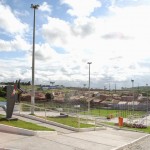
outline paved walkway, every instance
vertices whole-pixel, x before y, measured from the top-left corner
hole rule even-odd
[[[141,133],[119,130],[108,128],[107,129],[107,130],[94,131],[86,132],[81,132],[64,134],[54,135],[49,134],[40,136],[28,136],[18,135],[6,133],[0,133],[1,138],[0,139],[0,146],[1,148],[5,148],[13,150],[42,150],[40,149],[49,150],[110,150],[120,146],[128,143],[134,140],[146,135],[147,134]]]
[[[34,123],[41,126],[47,127],[53,129],[59,133],[57,134],[65,133],[63,134],[72,133],[75,131],[68,130],[63,128],[48,124],[44,123],[34,120],[29,119],[27,118],[21,117],[17,115],[18,116],[13,115],[15,119],[16,118],[17,118],[21,120]]]
[[[107,126],[106,130],[93,131],[85,132],[75,132],[57,127],[54,129],[58,131],[58,134],[50,134],[50,133],[38,135],[39,136],[28,136],[13,134],[0,132],[0,149],[19,150],[42,150],[40,149],[49,150],[111,150],[131,142],[147,135],[148,134],[121,130],[109,128]],[[53,128],[55,127],[54,126],[48,125],[40,122],[17,116],[18,118],[23,120],[32,122],[41,125]]]

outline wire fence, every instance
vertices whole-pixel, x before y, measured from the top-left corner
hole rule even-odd
[[[89,112],[88,109],[84,107],[79,107],[79,105],[75,105],[70,107],[71,106],[67,104],[65,105],[57,105],[53,103],[48,103],[50,102],[46,103],[36,103],[34,106],[34,114],[37,116],[42,117],[46,119],[48,118],[55,117],[59,118],[59,117],[63,118],[64,117],[65,119],[65,115],[70,117],[70,119],[73,123],[75,121],[77,125],[77,129],[81,127],[81,124],[90,124],[96,127],[100,126],[104,123],[103,122],[107,123],[111,122],[118,123],[118,119],[119,117],[123,117],[125,122],[130,123],[138,123],[145,124],[148,126],[150,125],[150,121],[149,114],[148,115],[147,111],[140,111],[134,110],[134,113],[132,109],[131,110],[117,109],[113,109],[110,107],[103,107],[91,108]],[[15,106],[15,107],[19,107],[14,111],[18,111],[19,114],[31,114],[31,109],[33,106],[29,103],[20,103]]]
[[[100,120],[102,121],[101,122],[107,121],[107,119],[103,117],[100,119],[97,117],[96,116],[86,115],[84,113],[82,109],[82,112],[79,108],[77,109],[78,108],[71,109],[73,108],[69,108],[51,107],[46,107],[46,105],[41,105],[35,105],[34,108],[34,116],[42,118],[46,120],[59,121],[59,119],[54,119],[57,118],[61,118],[62,123],[64,121],[62,120],[68,119],[65,121],[69,121],[76,128],[81,128],[92,127],[96,129],[98,127],[103,127],[103,126],[100,122]],[[14,111],[15,115],[16,113],[22,115],[31,115],[31,110],[33,106],[31,104],[25,103],[20,103],[15,105]],[[99,121],[97,121],[98,119],[99,119]]]

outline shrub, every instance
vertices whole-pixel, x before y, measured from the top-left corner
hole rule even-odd
[[[0,91],[0,97],[6,97],[6,92],[1,90]]]
[[[52,93],[46,93],[45,95],[46,99],[50,100],[54,99],[54,97]]]
[[[123,126],[126,127],[135,128],[139,128],[144,129],[142,128],[146,128],[148,127],[142,124],[134,124],[128,123],[124,123]]]

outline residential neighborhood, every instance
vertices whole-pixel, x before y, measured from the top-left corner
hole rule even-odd
[[[66,88],[66,90],[52,87],[48,90],[49,89],[42,89],[35,92],[35,98],[36,102],[44,101],[51,102],[55,103],[62,104],[62,105],[67,103],[71,105],[79,105],[82,107],[87,107],[87,104],[90,100],[90,107],[93,108],[108,107],[114,109],[133,109],[133,104],[135,110],[145,110],[150,107],[149,100],[150,102],[150,98],[144,93],[145,91],[145,89],[142,95],[142,92],[138,93],[137,89],[133,94],[131,89],[125,90],[118,90],[117,92],[113,91],[108,91],[93,89],[89,91],[88,89],[76,88]],[[25,101],[30,102],[31,98],[31,93],[29,92],[25,92],[22,94],[21,101]],[[46,97],[46,93],[51,93],[49,94],[53,95],[53,98],[48,98]]]

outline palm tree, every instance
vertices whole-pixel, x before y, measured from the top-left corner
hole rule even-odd
[[[56,83],[51,81],[50,84],[52,84],[52,87],[54,83]]]
[[[86,87],[86,84],[83,84],[84,88]]]

